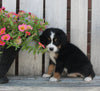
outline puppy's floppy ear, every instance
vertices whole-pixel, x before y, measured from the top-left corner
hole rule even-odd
[[[66,46],[65,45],[67,41],[67,35],[64,33],[63,33],[59,36],[61,36],[61,42],[62,46]]]
[[[44,45],[45,45],[45,33],[43,32],[40,36],[39,38],[41,43]]]
[[[66,46],[65,45],[67,41],[67,35],[63,32],[64,31],[59,29],[58,31],[60,40],[62,46]]]

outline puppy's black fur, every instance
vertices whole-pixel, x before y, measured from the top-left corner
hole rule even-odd
[[[64,68],[67,68],[68,69],[68,73],[79,73],[83,75],[85,77],[91,76],[92,80],[94,78],[95,74],[93,70],[92,64],[91,63],[88,59],[88,58],[79,48],[72,44],[68,42],[67,41],[67,37],[65,33],[60,29],[54,28],[50,28],[46,29],[40,37],[40,42],[46,46],[52,41],[48,40],[49,37],[50,39],[51,32],[55,33],[54,39],[55,37],[57,40],[58,41],[52,43],[58,48],[58,51],[55,53],[58,53],[58,57],[56,59],[55,57],[56,63],[56,64],[51,60],[53,59],[50,59],[50,63],[53,64],[55,64],[56,65],[55,72],[57,72],[61,74],[63,72]],[[59,49],[58,46],[61,46]]]

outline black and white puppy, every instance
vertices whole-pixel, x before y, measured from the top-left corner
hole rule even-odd
[[[50,80],[51,81],[58,81],[63,71],[67,71],[67,76],[72,77],[79,77],[77,76],[83,77],[85,81],[90,81],[94,78],[95,74],[93,70],[92,64],[90,62],[85,54],[78,48],[74,45],[68,42],[67,41],[67,37],[65,33],[61,30],[56,28],[49,28],[47,29],[46,29],[40,37],[40,41],[47,49],[49,53],[50,59],[50,63],[48,69],[48,73],[43,75],[43,77],[51,77]]]

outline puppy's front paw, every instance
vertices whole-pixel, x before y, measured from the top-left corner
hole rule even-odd
[[[44,78],[48,78],[52,75],[47,74],[43,74],[42,78],[43,77]]]
[[[54,82],[58,81],[58,79],[53,77],[51,77],[49,81],[56,81]]]
[[[92,81],[92,78],[90,77],[86,77],[85,79],[84,77],[84,81],[88,82]]]

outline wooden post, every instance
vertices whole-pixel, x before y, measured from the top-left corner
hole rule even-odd
[[[88,18],[87,20],[88,12],[88,0],[76,0],[78,1],[74,0],[71,0],[71,42],[77,46],[86,54],[87,54],[87,24]]]
[[[30,53],[27,52],[29,51],[20,51],[19,56],[19,75],[41,75],[42,73],[42,54],[41,54],[34,56],[32,52]],[[30,12],[36,15],[37,17],[42,18],[43,18],[43,0],[20,0],[20,10],[24,10],[26,12]],[[31,43],[30,44],[30,45],[34,45],[34,42],[33,42]]]
[[[92,30],[91,34],[92,32],[91,37],[91,60],[96,74],[99,75],[100,75],[100,0],[92,0]]]
[[[2,7],[3,5],[6,9],[7,10],[10,12],[16,12],[16,0],[9,0],[11,1],[7,0],[2,0]],[[15,75],[15,61],[14,61],[8,73],[6,74],[11,75]]]
[[[47,22],[48,20],[49,26],[48,27],[60,28],[61,29],[66,33],[67,32],[66,28],[67,30],[67,0],[46,0],[45,7],[45,18]],[[45,59],[45,72],[47,72],[49,62],[49,58],[47,53]]]

